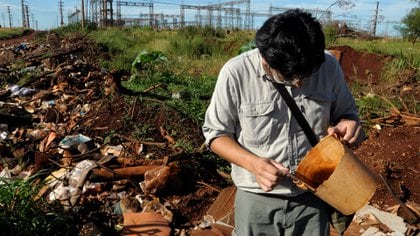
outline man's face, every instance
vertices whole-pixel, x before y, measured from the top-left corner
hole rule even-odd
[[[270,68],[271,75],[274,80],[284,84],[284,85],[289,86],[293,86],[298,88],[302,86],[303,85],[303,81],[302,81],[304,78],[300,76],[298,77],[289,78],[285,78],[282,74],[277,71],[277,70]]]
[[[265,75],[269,80],[277,82],[283,84],[287,86],[291,86],[299,88],[300,87],[303,85],[303,81],[304,77],[302,76],[298,76],[291,78],[285,78],[278,70],[271,68],[263,59],[263,67],[266,73]]]

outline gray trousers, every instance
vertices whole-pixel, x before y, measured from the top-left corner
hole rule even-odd
[[[329,229],[329,224],[324,202],[309,192],[293,197],[286,197],[272,196],[268,194],[258,194],[244,191],[240,189],[237,189],[235,200],[235,228],[231,235],[238,236],[253,236],[255,235],[262,236],[327,236],[330,234]]]

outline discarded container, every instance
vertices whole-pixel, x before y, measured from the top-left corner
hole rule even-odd
[[[169,222],[163,218],[161,214],[153,212],[146,212],[140,213],[125,213],[123,216],[124,221],[124,225],[123,230],[121,235],[127,236],[136,235],[148,235],[163,236],[167,236],[171,235],[171,229],[169,226]]]
[[[76,146],[80,144],[81,143],[86,143],[92,140],[91,139],[91,138],[86,136],[82,134],[79,134],[75,135],[71,135],[67,136],[59,142],[59,146],[64,149],[68,149],[72,147],[70,146]]]
[[[13,96],[17,96],[22,97],[29,96],[33,95],[36,91],[36,89],[29,88],[23,87],[23,88],[18,85],[12,85],[7,88],[11,91],[11,92]]]
[[[295,175],[303,184],[298,186],[309,189],[317,196],[345,215],[350,215],[365,206],[376,190],[378,182],[377,179],[371,171],[355,156],[353,152],[332,135],[324,138],[306,155],[297,168]]]
[[[13,51],[15,52],[13,53],[18,53],[19,51],[27,49],[27,45],[25,43],[21,43],[21,44],[16,47],[15,47]]]

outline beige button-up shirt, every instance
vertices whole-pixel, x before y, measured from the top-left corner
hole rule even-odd
[[[210,104],[206,112],[203,132],[208,146],[213,139],[222,136],[229,136],[233,138],[244,148],[260,157],[273,159],[281,163],[293,173],[300,161],[311,148],[311,146],[304,133],[290,111],[280,94],[269,80],[263,78],[265,72],[262,66],[262,59],[257,49],[253,49],[229,60],[220,71]],[[336,123],[343,117],[358,120],[358,115],[354,99],[345,82],[342,70],[338,62],[333,56],[326,52],[325,59],[319,70],[303,80],[303,86],[299,88],[286,87],[288,90],[317,136],[321,138],[327,134],[327,129],[331,123]],[[231,176],[236,186],[244,190],[259,193],[265,193],[259,186],[253,174],[237,165],[232,164]],[[290,179],[284,178],[280,184],[268,193],[290,196],[296,195],[302,192]]]

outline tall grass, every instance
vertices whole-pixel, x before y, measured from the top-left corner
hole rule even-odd
[[[216,30],[211,28],[189,27],[176,31],[168,30],[158,31],[148,27],[135,27],[131,28],[111,28],[92,31],[89,35],[111,54],[112,59],[103,63],[105,67],[129,71],[131,63],[141,50],[156,51],[160,51],[164,53],[174,62],[172,66],[173,70],[179,73],[185,72],[196,75],[207,74],[215,75],[226,60],[239,52],[239,48],[244,44],[253,38],[253,32],[243,31],[232,31]]]
[[[377,54],[393,56],[394,57],[404,61],[407,67],[418,68],[420,67],[420,48],[418,45],[414,45],[410,42],[406,40],[388,38],[372,40],[365,40],[346,38],[338,38],[335,43],[337,45],[346,45],[350,46],[356,50],[369,52]]]
[[[245,46],[249,49],[256,31],[235,30],[231,31],[218,30],[206,27],[188,27],[175,31],[167,30],[159,31],[147,28],[112,28],[94,31],[89,34],[112,55],[112,60],[105,62],[104,65],[110,68],[123,69],[127,71],[131,70],[130,65],[141,50],[157,51],[162,52],[169,59],[154,72],[147,75],[140,75],[141,79],[126,81],[125,86],[135,90],[142,90],[156,83],[165,83],[170,92],[180,92],[188,98],[188,100],[172,100],[167,102],[190,116],[200,124],[202,120],[207,101],[202,99],[196,94],[202,94],[201,98],[210,96],[218,73],[223,64],[230,58],[238,54]],[[325,26],[323,30],[326,38],[327,47],[335,45],[348,45],[356,50],[391,56],[393,58],[386,65],[381,75],[383,84],[392,84],[401,79],[403,73],[414,73],[411,77],[418,81],[420,71],[418,69],[420,65],[420,47],[413,46],[410,42],[399,39],[387,39],[363,40],[337,37],[334,26]],[[371,100],[375,98],[364,99],[367,94],[375,94],[384,95],[388,88],[375,88],[354,84],[350,86],[354,93],[361,98],[360,107],[362,111],[368,113],[373,106]],[[205,81],[212,86],[199,86]],[[159,91],[164,94],[168,92]],[[412,107],[417,107],[416,103]],[[372,116],[367,113],[367,117]]]
[[[35,181],[37,177],[33,176],[30,180],[16,180],[0,178],[0,223],[1,235],[74,235],[77,231],[74,220],[68,213],[64,211],[60,205],[51,204],[45,203],[43,199],[33,200],[43,185]]]
[[[19,37],[24,35],[30,31],[30,29],[26,28],[18,27],[20,28],[0,28],[0,40],[9,39]]]
[[[420,105],[412,93],[401,92],[406,85],[410,86],[419,82],[420,78],[420,47],[414,45],[408,41],[400,39],[385,39],[365,40],[345,38],[338,38],[335,42],[336,45],[347,45],[358,51],[368,52],[380,55],[384,55],[392,57],[384,66],[382,71],[379,85],[360,86],[357,82],[353,82],[350,87],[357,100],[359,110],[364,119],[368,122],[372,118],[385,117],[391,110],[391,104],[401,111],[408,112],[414,114],[420,109]],[[410,87],[405,88],[410,90]]]

